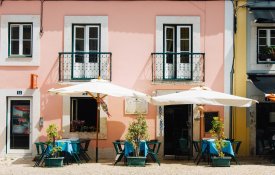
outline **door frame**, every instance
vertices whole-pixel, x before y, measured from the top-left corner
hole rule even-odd
[[[33,101],[32,97],[7,97],[7,114],[6,119],[7,117],[6,124],[6,131],[7,135],[6,140],[7,150],[7,154],[14,153],[32,153],[32,131],[33,111]],[[11,101],[13,100],[29,100],[30,102],[30,121],[29,126],[30,124],[29,130],[30,128],[29,135],[30,139],[29,140],[29,149],[10,149],[10,130],[11,106]]]

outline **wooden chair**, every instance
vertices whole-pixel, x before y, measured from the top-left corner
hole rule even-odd
[[[151,159],[155,162],[157,162],[160,166],[160,161],[158,157],[158,154],[161,144],[162,143],[156,140],[152,140],[147,142],[146,143],[148,148],[148,152],[147,156],[151,157]]]
[[[124,155],[124,149],[122,148],[122,144],[125,142],[121,141],[118,140],[114,142],[113,143],[116,154],[115,161],[114,165],[115,165],[122,160],[123,157],[124,159],[124,165],[126,162],[126,157]]]
[[[197,154],[194,160],[194,162],[196,162],[198,158],[201,153],[200,143],[202,142],[193,140],[192,142],[194,149]]]
[[[89,139],[80,139],[80,156],[87,162],[88,162],[92,159],[91,158],[88,154],[87,151],[88,153],[88,148],[91,140]]]
[[[241,165],[240,164],[238,160],[238,153],[240,146],[242,142],[240,141],[234,141],[232,142],[232,146],[234,149],[234,155],[235,153],[234,157],[231,157],[235,160],[236,164],[237,164]]]

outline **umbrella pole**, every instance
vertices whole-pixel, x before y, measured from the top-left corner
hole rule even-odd
[[[96,129],[96,164],[98,161],[98,140],[99,128],[99,124],[100,110],[100,97],[98,92],[97,94],[97,98],[96,96],[97,104],[97,114],[96,118],[97,116]]]

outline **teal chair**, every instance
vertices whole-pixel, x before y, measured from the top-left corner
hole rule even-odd
[[[234,157],[232,157],[234,161],[235,159],[236,164],[237,164],[241,165],[240,164],[238,160],[238,154],[240,146],[242,142],[240,141],[234,141],[233,140],[232,145],[234,149]]]
[[[122,144],[124,144],[124,142],[119,140],[115,140],[117,141],[113,142],[114,147],[116,154],[115,161],[114,165],[115,165],[122,160],[123,157],[124,159],[124,165],[126,162],[126,157],[124,155],[124,149],[122,148]]]
[[[177,148],[177,152],[178,151],[180,155],[186,155],[188,156],[188,160],[190,160],[190,155],[191,153],[190,148],[188,142],[189,141],[185,138],[180,138],[178,141],[179,148]]]
[[[45,150],[45,143],[43,142],[36,142],[34,143],[36,146],[37,155],[34,157],[34,161],[36,161],[41,155]]]
[[[151,157],[151,159],[155,162],[157,162],[160,166],[160,161],[158,157],[159,150],[161,145],[161,142],[160,142],[156,140],[150,140],[152,141],[147,141],[146,143],[148,148],[148,152],[147,157]]]
[[[72,140],[70,143],[72,146],[72,150],[71,154],[74,159],[78,164],[78,166],[80,162],[81,164],[81,161],[79,157],[80,151],[80,143],[81,142]]]

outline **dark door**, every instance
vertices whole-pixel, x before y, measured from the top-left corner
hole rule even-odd
[[[273,143],[275,139],[275,103],[273,102],[261,102],[256,105],[256,154],[259,155],[269,155],[274,148],[273,147]]]
[[[192,105],[171,105],[169,106],[165,106],[164,109],[164,155],[175,155],[176,151],[179,147],[179,140],[180,138],[184,138],[188,140],[191,138],[192,124],[191,113]]]

